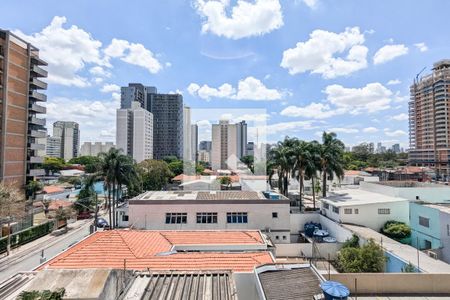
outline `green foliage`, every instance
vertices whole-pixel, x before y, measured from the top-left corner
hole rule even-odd
[[[29,181],[25,188],[26,190],[27,195],[32,197],[35,198],[35,194],[39,191],[43,189],[43,185],[44,186],[42,182],[36,180],[33,180]]]
[[[63,183],[65,182],[71,184],[75,186],[80,186],[82,182],[82,179],[80,177],[74,176],[61,176],[58,178],[58,182],[62,182]]]
[[[54,291],[53,292],[49,290],[39,291],[22,291],[17,298],[19,300],[62,300],[64,295],[65,295],[65,289],[63,288],[59,288]]]
[[[338,254],[336,262],[336,266],[338,271],[344,273],[376,273],[383,272],[384,270],[385,263],[387,259],[384,254],[383,250],[374,240],[370,239],[368,242],[361,247],[354,247],[350,246],[351,243],[341,249]]]
[[[348,247],[354,248],[358,248],[359,246],[359,237],[353,233],[352,238],[346,240],[343,245],[343,248],[350,248]]]
[[[231,178],[227,176],[224,176],[219,178],[219,181],[221,185],[225,185],[227,190],[228,189],[231,187],[232,183],[232,182]]]
[[[138,171],[141,176],[142,180],[143,190],[161,190],[169,181],[174,175],[165,161],[153,160],[144,160],[138,164]]]
[[[176,159],[177,160],[172,160],[172,161],[168,163],[168,167],[170,170],[174,175],[175,176],[182,174],[184,170],[183,171],[184,166],[183,161]],[[188,173],[194,173],[192,172],[185,172]],[[192,169],[191,171],[193,171]]]
[[[30,227],[26,229],[12,234],[11,237],[11,248],[17,247],[24,244],[28,243],[49,233],[53,230],[54,226],[53,220],[45,223],[36,226]],[[6,252],[7,244],[7,237],[0,238],[0,253]]]
[[[44,169],[46,173],[46,175],[54,174],[54,173],[59,171],[65,167],[66,167],[65,161],[61,158],[53,157],[45,157],[42,166]]]
[[[387,221],[381,230],[382,233],[389,237],[398,240],[400,240],[411,236],[411,229],[407,224],[403,222],[393,221]]]
[[[79,164],[84,166],[84,169],[86,173],[94,173],[100,170],[101,159],[99,157],[95,156],[80,156],[78,157],[73,158],[68,162],[71,164]]]
[[[403,266],[401,270],[404,273],[413,273],[417,272],[417,270],[415,266],[410,262],[409,263]]]
[[[240,159],[247,167],[253,174],[254,172],[254,156],[250,155],[245,155],[247,156],[244,156]]]
[[[392,168],[396,167],[400,165],[405,165],[408,157],[407,153],[401,153],[397,154],[391,150],[389,150],[383,153],[372,153],[370,147],[366,142],[361,144],[353,147],[351,152],[347,152],[343,154],[344,165],[346,170],[361,170],[367,167],[388,168]]]

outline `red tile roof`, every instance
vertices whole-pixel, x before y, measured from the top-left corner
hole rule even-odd
[[[55,193],[59,193],[64,192],[64,188],[59,186],[44,186],[43,188],[43,192],[47,194]]]
[[[170,254],[163,254],[170,251],[174,245],[263,245],[264,241],[259,231],[148,231],[126,230],[113,230],[97,232],[49,261],[38,269],[51,268],[78,269],[83,268],[124,268],[124,259],[126,259],[126,268],[138,270],[231,270],[239,272],[251,272],[255,266],[274,262],[268,251],[252,252],[181,252]]]

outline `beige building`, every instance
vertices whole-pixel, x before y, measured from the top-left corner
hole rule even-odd
[[[58,121],[53,124],[53,138],[59,138],[60,142],[60,152],[58,157],[62,158],[67,161],[75,157],[79,157],[80,139],[80,135],[79,124],[75,122],[71,121]]]
[[[213,170],[225,169],[237,169],[237,155],[238,151],[237,146],[237,128],[236,124],[231,124],[226,120],[222,120],[217,124],[212,124],[212,138],[211,161],[211,166]]]
[[[416,80],[410,88],[411,98],[409,105],[410,148],[409,155],[409,162],[413,165],[430,167],[436,171],[438,178],[443,179],[448,179],[450,174],[450,60],[441,60],[434,64],[432,73]]]
[[[113,142],[104,142],[106,143],[98,142],[84,142],[81,147],[80,152],[80,156],[96,156],[100,153],[104,152],[108,152],[111,148],[115,148],[115,146]]]
[[[47,121],[41,115],[46,113],[46,108],[38,103],[46,101],[46,95],[37,91],[47,89],[47,84],[40,79],[47,77],[47,71],[41,67],[48,64],[38,57],[40,50],[8,31],[0,30],[0,111],[1,115],[0,132],[0,180],[14,181],[20,186],[25,185],[26,181],[36,176],[45,175],[44,170],[39,166],[43,161],[42,157],[38,156],[38,151],[45,149],[45,144],[40,144],[38,140],[46,137],[45,125]]]

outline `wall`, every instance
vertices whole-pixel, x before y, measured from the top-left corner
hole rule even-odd
[[[322,225],[322,228],[327,230],[330,234],[330,236],[334,237],[338,240],[336,241],[341,243],[344,242],[352,237],[352,232],[349,230],[344,228],[337,223],[332,220],[328,219],[326,216],[320,215],[320,216],[319,220]]]
[[[256,277],[255,273],[233,273],[234,280],[236,287],[237,295],[238,299],[253,300],[259,300],[261,299],[259,295],[258,291],[256,287],[257,284]]]
[[[355,278],[357,285],[357,294],[404,294],[450,294],[450,274],[435,274],[413,273],[358,273],[354,274],[348,273],[342,273],[340,274],[331,274],[331,280],[337,281],[347,286],[353,294],[356,292],[355,285]]]
[[[292,213],[290,216],[290,226],[291,234],[299,235],[298,234],[298,232],[304,230],[304,225],[309,222],[316,222],[316,223],[320,221],[320,214],[315,212],[307,212],[303,213]]]
[[[274,201],[267,201],[267,203],[261,204],[222,204],[218,203],[213,205],[209,204],[148,204],[143,205],[129,204],[129,224],[137,229],[170,230],[193,230],[244,229],[255,229],[264,230],[269,227],[271,231],[266,233],[274,242],[278,235],[280,243],[290,243],[290,216],[288,203],[278,204]],[[218,212],[218,224],[196,224],[196,212]],[[228,224],[226,216],[227,212],[248,212],[248,223],[244,224]],[[175,213],[177,212],[182,213],[187,213],[187,224],[165,224],[165,213]],[[272,218],[272,212],[278,212],[278,218]],[[287,239],[282,239],[284,235]]]
[[[436,249],[441,247],[440,235],[440,211],[437,209],[425,206],[418,203],[410,202],[410,214],[411,238],[412,246],[416,248],[425,249],[425,240],[430,241],[432,245],[431,249]],[[419,224],[419,216],[421,216],[429,219],[429,226],[428,228]]]
[[[442,247],[441,254],[443,256],[439,257],[444,261],[450,264],[450,213],[441,212],[440,215],[440,223],[441,229],[440,227],[441,237],[441,244],[443,248]]]
[[[292,243],[290,244],[275,244],[276,249],[275,252],[275,256],[278,257],[305,257],[309,258],[312,257],[312,244],[310,243]]]

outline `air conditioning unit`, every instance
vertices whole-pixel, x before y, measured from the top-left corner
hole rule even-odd
[[[426,254],[432,258],[437,259],[438,259],[438,254],[430,250],[425,251]]]

